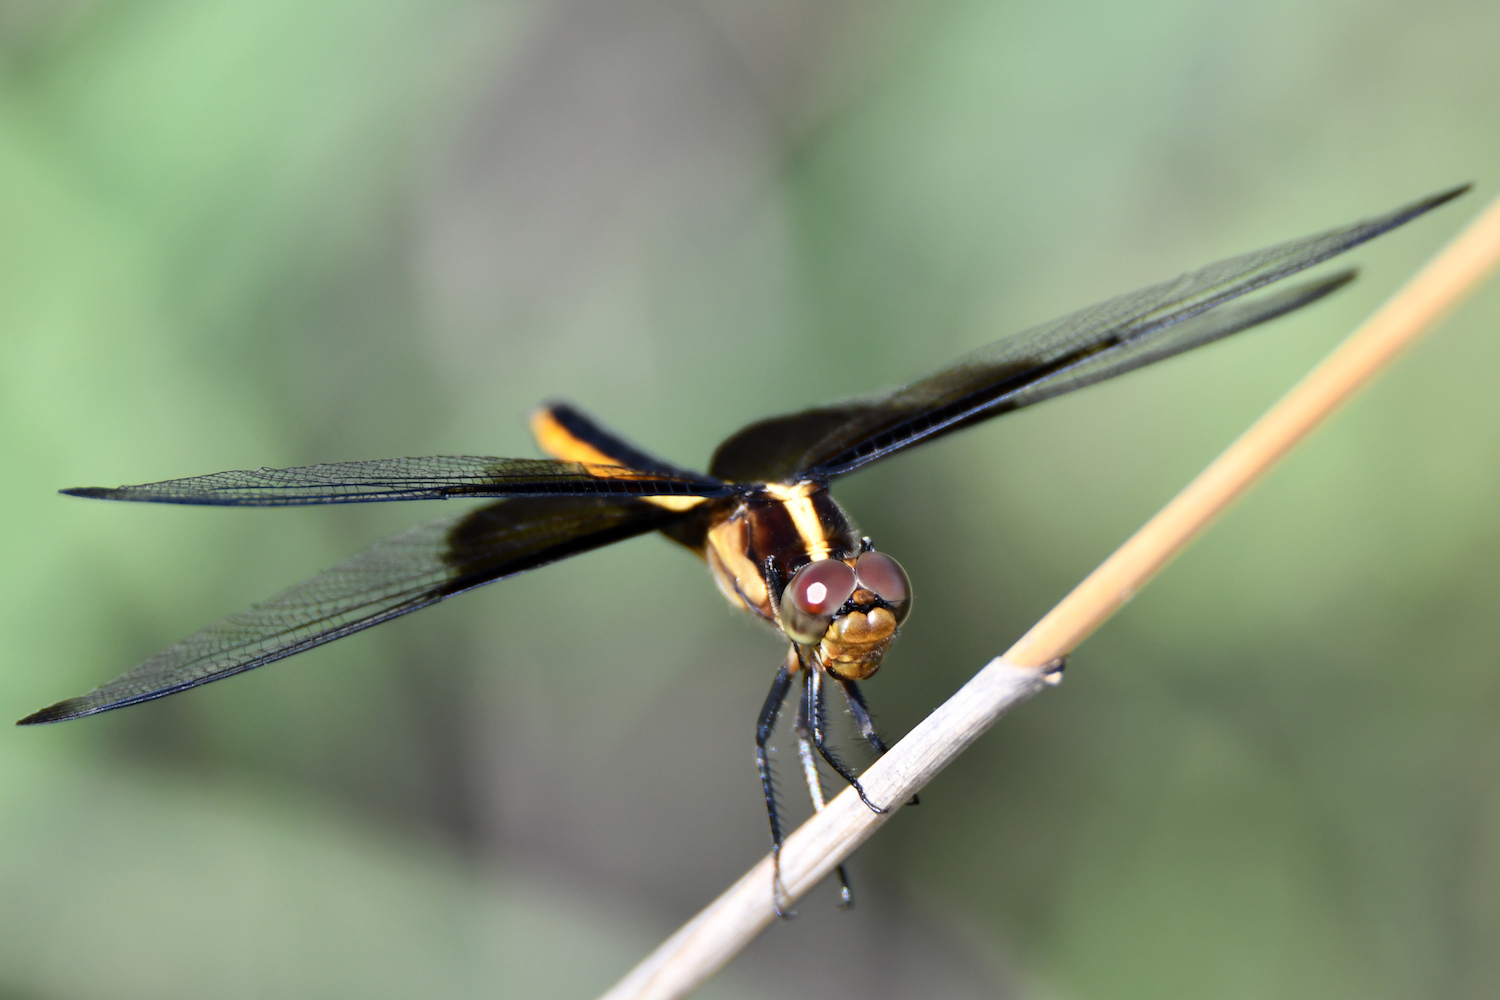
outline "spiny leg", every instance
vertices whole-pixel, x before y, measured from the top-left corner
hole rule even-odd
[[[810,678],[814,672],[810,670],[804,676],[804,682],[794,726],[798,741],[799,755],[811,799],[816,812],[821,812],[826,804],[809,735],[808,723],[812,686]],[[853,896],[844,865],[840,864],[836,869],[840,885],[840,909],[847,909],[853,906]]]
[[[882,814],[889,811],[874,804],[866,794],[853,771],[839,759],[827,745],[825,737],[825,718],[821,670],[814,663],[808,666],[808,692],[810,732],[813,744],[826,762],[851,785],[865,805],[875,813]]]
[[[870,711],[862,693],[856,682],[851,680],[839,679],[845,694],[850,713],[860,733],[873,748],[879,757],[887,752],[888,747],[876,731]],[[907,805],[920,805],[920,798],[914,794]]]
[[[862,736],[874,749],[879,756],[887,752],[888,747],[876,731],[870,711],[861,691],[855,681],[838,679],[844,691],[850,712]]]
[[[783,909],[781,902],[785,895],[780,876],[779,857],[783,836],[776,803],[771,770],[768,757],[767,745],[781,707],[791,686],[792,674],[800,665],[794,646],[779,669],[758,719],[756,731],[757,761],[762,783],[773,844],[773,904],[777,916],[786,919],[796,914]]]

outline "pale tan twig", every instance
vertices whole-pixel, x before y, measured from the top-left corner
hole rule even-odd
[[[989,664],[866,771],[861,780],[872,800],[891,804],[889,813],[873,814],[848,788],[787,838],[781,853],[781,876],[789,899],[795,900],[825,877],[915,792],[958,755],[1010,707],[1058,676],[1044,668],[1064,657],[1114,613],[1211,522],[1312,429],[1480,283],[1500,259],[1500,202],[1498,198],[1377,312],[1003,655]],[[715,973],[774,919],[769,855],[653,952],[604,996],[608,1000],[667,1000],[685,995]]]

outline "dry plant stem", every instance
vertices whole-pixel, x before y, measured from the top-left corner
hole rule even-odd
[[[1306,434],[1478,284],[1500,259],[1500,203],[1498,199],[1309,375],[1001,657],[993,661],[866,771],[860,780],[873,801],[891,804],[890,813],[874,814],[848,788],[786,839],[781,855],[782,877],[788,897],[794,901],[815,885],[1009,708],[1047,684],[1045,665],[1067,654],[1125,603],[1204,528]],[[686,995],[724,965],[773,920],[770,857],[766,858],[665,942],[605,995],[606,1000],[666,1000]]]

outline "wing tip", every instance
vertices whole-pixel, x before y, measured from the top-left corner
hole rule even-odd
[[[1475,182],[1467,181],[1431,196],[1429,200],[1435,205],[1439,205],[1469,192],[1474,188]]]
[[[1350,284],[1358,278],[1361,272],[1359,267],[1351,266],[1324,277],[1312,284],[1320,297],[1335,292]]]
[[[1396,215],[1400,217],[1402,222],[1412,219],[1470,192],[1474,186],[1474,182],[1466,182],[1425,197],[1397,211]]]
[[[87,697],[78,697],[62,701],[37,711],[17,721],[16,726],[26,726],[39,725],[63,721],[92,714],[99,709],[88,706]]]
[[[95,487],[76,487],[63,489],[57,491],[63,495],[91,498],[106,499],[114,498],[119,491],[115,488]]]
[[[1469,192],[1474,186],[1471,181],[1432,194],[1397,208],[1383,215],[1367,219],[1352,228],[1359,233],[1352,242],[1337,252],[1342,252],[1404,225]]]

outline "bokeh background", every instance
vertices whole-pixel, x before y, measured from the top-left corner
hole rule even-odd
[[[542,397],[565,396],[670,460],[701,465],[719,439],[749,420],[910,379],[1000,335],[1214,259],[1358,218],[1465,179],[1477,194],[1354,253],[1362,281],[1302,316],[924,448],[840,482],[836,495],[917,581],[916,614],[868,693],[886,731],[898,736],[1010,643],[1500,189],[1500,6],[1488,0],[1167,0],[1069,3],[660,0],[488,3],[471,0],[7,0],[0,8],[0,714],[13,718],[96,685],[196,629],[444,508],[405,504],[255,511],[116,506],[57,497],[57,487],[146,481],[224,469],[427,453],[534,454],[521,418]],[[843,915],[824,885],[703,992],[712,997],[1490,997],[1500,988],[1500,289],[1491,286],[1337,417],[1076,655],[1065,684],[1009,717],[852,860],[859,909]],[[648,537],[506,582],[251,674],[138,708],[44,729],[0,729],[0,998],[587,997],[602,989],[766,851],[751,727],[781,652],[769,633],[729,612],[695,559]]]

